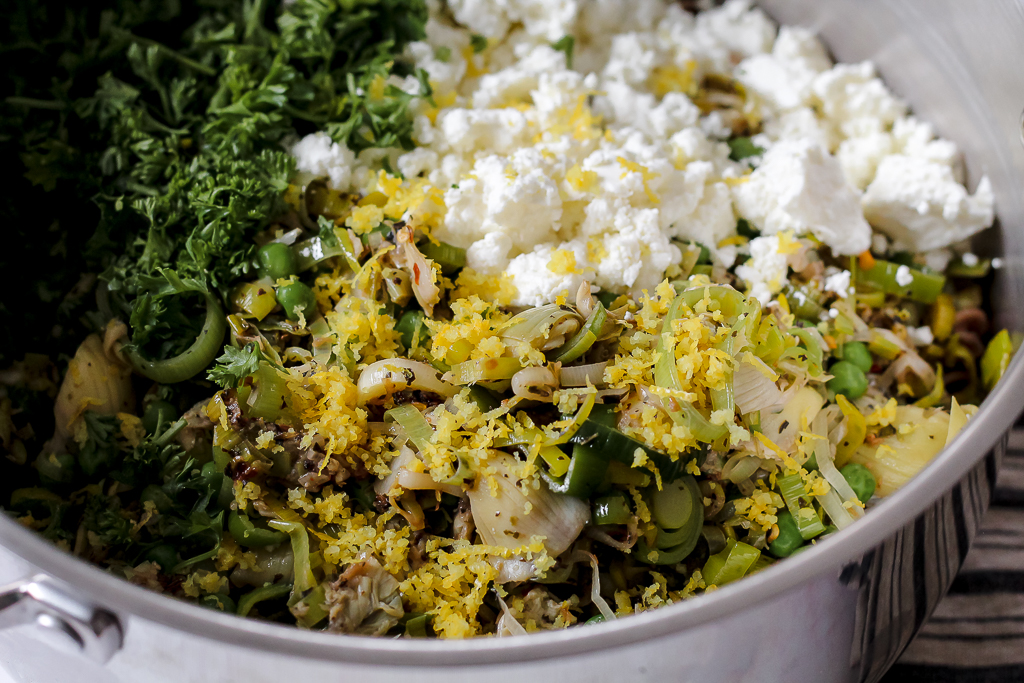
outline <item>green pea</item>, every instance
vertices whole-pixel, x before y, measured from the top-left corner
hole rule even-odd
[[[236,610],[236,603],[229,596],[222,594],[208,594],[199,599],[199,604],[204,607],[228,613],[234,613]]]
[[[864,342],[851,341],[842,345],[839,356],[844,360],[853,364],[865,373],[869,372],[873,365],[873,360],[872,355],[867,346]]]
[[[308,321],[316,309],[316,300],[311,288],[300,282],[294,282],[277,288],[276,293],[277,302],[283,307],[288,320],[298,320],[300,312]]]
[[[287,534],[278,531],[256,527],[248,517],[242,515],[235,510],[228,516],[228,528],[233,537],[238,544],[245,547],[261,547],[278,544],[288,539]]]
[[[274,280],[288,278],[297,272],[294,253],[290,247],[281,243],[270,243],[261,247],[257,253],[258,268],[261,274]]]
[[[867,389],[867,379],[865,373],[856,364],[843,360],[833,364],[829,371],[834,377],[827,382],[827,387],[836,394],[842,394],[852,401],[861,397]]]
[[[588,619],[585,623],[586,625],[603,623],[605,620],[605,616],[598,614]]]
[[[866,503],[873,495],[876,489],[877,483],[875,478],[869,469],[862,465],[857,463],[851,463],[844,466],[840,471],[861,502]]]
[[[143,490],[139,499],[144,503],[151,500],[158,512],[165,512],[171,509],[173,505],[173,501],[161,487],[156,485],[148,485]]]
[[[173,546],[166,544],[160,544],[150,549],[145,555],[145,559],[158,565],[164,573],[170,573],[179,561],[177,550]]]
[[[166,401],[160,400],[151,402],[147,405],[143,413],[142,423],[148,434],[156,434],[158,429],[167,427],[174,421],[177,416],[177,411],[173,405]]]
[[[777,525],[779,529],[779,533],[775,540],[769,545],[769,551],[778,558],[783,558],[792,555],[804,542],[797,523],[789,511],[780,511],[777,516]]]

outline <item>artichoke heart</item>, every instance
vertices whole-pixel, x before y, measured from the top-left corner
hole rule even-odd
[[[554,493],[543,484],[534,489],[531,479],[521,479],[514,474],[518,463],[512,455],[492,450],[488,464],[494,467],[493,475],[480,476],[468,492],[473,516],[481,537],[486,544],[515,550],[529,543],[533,537],[542,537],[547,551],[553,558],[565,551],[575,541],[590,518],[589,506],[586,502],[571,496]],[[494,494],[488,482],[494,480],[498,486]]]

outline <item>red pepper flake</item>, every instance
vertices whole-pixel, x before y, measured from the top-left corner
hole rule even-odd
[[[414,263],[413,266],[414,281],[416,285],[420,284],[420,268],[418,264]]]

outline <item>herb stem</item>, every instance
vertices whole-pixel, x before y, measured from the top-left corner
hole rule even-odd
[[[17,106],[22,106],[30,108],[52,110],[57,111],[65,109],[65,103],[55,100],[42,100],[33,98],[14,96],[5,97],[5,102],[10,105]]]
[[[154,47],[168,57],[191,69],[210,77],[214,77],[218,75],[217,70],[213,68],[197,62],[162,44],[156,41],[135,35],[128,31],[124,31],[125,37],[137,44],[148,47]]]

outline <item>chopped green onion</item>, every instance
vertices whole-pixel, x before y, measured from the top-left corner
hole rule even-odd
[[[291,246],[294,255],[294,259],[297,272],[303,272],[330,258],[341,256],[349,257],[344,248],[337,241],[333,244],[319,236],[315,236]]]
[[[1007,368],[1013,353],[1012,341],[1007,330],[1003,329],[992,338],[988,344],[980,362],[982,383],[987,391],[991,390],[1003,375]]]
[[[914,402],[914,405],[925,408],[932,407],[940,404],[945,394],[945,384],[943,375],[944,371],[941,363],[936,363],[936,379],[930,392],[920,399]]]
[[[311,629],[328,617],[328,613],[324,606],[326,602],[326,593],[325,584],[320,584],[297,602],[292,608],[293,614],[297,614],[296,619],[299,626]]]
[[[284,407],[284,399],[286,384],[284,378],[278,370],[265,361],[260,361],[257,371],[251,376],[253,381],[253,390],[247,401],[249,415],[272,422],[278,420],[282,415]]]
[[[928,304],[933,303],[942,291],[946,280],[944,276],[927,273],[917,270],[911,271],[912,280],[907,284],[900,284],[897,279],[897,271],[901,268],[908,268],[900,264],[876,259],[873,269],[860,269],[856,275],[857,283],[882,292],[910,298],[915,301]]]
[[[401,335],[402,342],[406,349],[412,349],[416,347],[424,346],[424,342],[430,339],[430,333],[429,329],[425,323],[426,315],[420,310],[409,310],[403,313],[401,317],[395,325],[394,330]]]
[[[682,385],[676,365],[674,349],[675,345],[671,324],[681,316],[683,305],[689,305],[689,300],[693,298],[693,305],[703,299],[705,291],[714,290],[731,291],[723,287],[708,287],[700,290],[691,290],[677,296],[670,307],[663,321],[663,330],[659,337],[655,367],[655,379],[657,386],[677,392],[682,392]],[[671,397],[663,398],[663,403],[670,417],[679,424],[686,427],[697,440],[710,443],[725,435],[729,429],[724,425],[712,425],[708,419],[689,403]],[[735,302],[723,295],[722,300],[731,306]],[[700,299],[689,296],[694,292],[700,293]],[[721,308],[728,317],[730,313],[723,304]]]
[[[696,525],[696,534],[692,534],[692,540],[688,539],[682,543],[665,549],[651,549],[642,537],[638,540],[633,550],[636,558],[640,561],[648,564],[661,565],[671,565],[681,562],[692,553],[700,536],[701,525]]]
[[[759,146],[753,143],[750,137],[742,136],[732,138],[727,141],[730,151],[729,158],[734,161],[739,161],[751,157],[755,157],[763,154],[765,150]]]
[[[483,381],[490,381],[510,379],[522,368],[521,362],[514,358],[502,357],[470,360],[452,365],[450,371],[444,375],[444,380],[457,385],[468,385]]]
[[[285,541],[288,537],[284,532],[256,527],[244,512],[232,511],[228,516],[228,529],[235,541],[243,547],[262,547],[279,544]]]
[[[248,283],[243,283],[236,288],[231,298],[232,304],[239,310],[253,317],[257,320],[262,320],[276,307],[277,303],[272,282],[268,279]]]
[[[991,261],[987,259],[979,260],[972,265],[968,265],[961,259],[949,265],[946,270],[947,275],[951,277],[975,279],[985,277],[990,271],[991,265]]]
[[[433,616],[431,613],[414,615],[404,622],[405,630],[405,636],[410,637],[429,637],[428,630],[430,627]]]
[[[823,372],[823,359],[825,343],[819,332],[812,328],[791,328],[790,333],[802,342],[802,347],[792,347],[783,352],[779,360],[793,358],[806,368],[811,377],[819,377]]]
[[[567,455],[557,446],[545,446],[540,449],[539,455],[548,466],[548,473],[555,477],[561,477],[566,474],[572,459]]]
[[[587,321],[581,329],[561,347],[555,353],[554,360],[557,362],[570,363],[578,359],[590,349],[596,341],[604,325],[607,316],[605,308],[599,301]]]
[[[404,404],[388,410],[385,414],[385,418],[397,422],[402,428],[409,439],[421,452],[427,449],[432,443],[434,431],[421,412],[413,404]]]
[[[728,539],[726,547],[723,551],[708,558],[701,573],[708,585],[721,586],[741,578],[747,574],[761,555],[759,550],[743,542],[739,542],[734,539]]]
[[[225,318],[220,304],[213,295],[206,294],[206,318],[203,326],[195,341],[191,346],[178,356],[156,361],[144,358],[135,347],[127,347],[126,357],[135,371],[151,380],[163,384],[174,384],[191,378],[206,368],[221,351],[226,328]]]
[[[241,598],[238,604],[237,611],[237,616],[248,616],[254,606],[259,603],[265,601],[279,598],[289,594],[292,589],[292,583],[285,583],[272,584],[261,587],[251,591]]]
[[[625,524],[629,522],[633,515],[625,495],[620,491],[609,495],[598,498],[593,502],[592,517],[594,524],[598,525],[619,524]]]
[[[482,387],[476,386],[471,386],[468,390],[468,400],[476,405],[477,409],[483,414],[496,409],[500,406],[500,402],[492,394]]]
[[[672,482],[663,485],[662,489],[652,491],[650,495],[652,518],[660,528],[677,529],[689,525],[698,514],[698,503],[703,500],[692,475],[685,475]]]
[[[305,593],[317,585],[311,566],[308,533],[304,524],[298,521],[286,521],[279,519],[269,520],[268,525],[278,531],[286,533],[291,541],[293,557],[293,585],[289,605],[293,605],[298,602]]]
[[[872,338],[868,343],[868,347],[871,352],[888,360],[893,360],[903,352],[899,345],[895,343],[877,330],[873,330]]]
[[[536,346],[541,346],[543,342],[547,340],[550,330],[559,323],[570,318],[578,320],[579,316],[571,308],[553,303],[529,309],[518,314],[506,322],[500,333],[503,338],[526,342]]]
[[[417,246],[424,257],[438,264],[444,275],[451,275],[466,265],[466,250],[444,242],[435,244],[429,240]]]
[[[788,509],[796,523],[803,540],[810,540],[824,531],[824,527],[818,515],[814,510],[800,474],[799,473],[784,476],[778,479],[779,489]]]
[[[734,385],[732,377],[732,370],[730,366],[729,373],[729,377],[724,387],[710,389],[710,393],[712,404],[712,408],[715,412],[723,410],[730,414],[735,413],[734,390]],[[733,356],[734,343],[735,338],[731,335],[714,345],[716,349],[724,352],[730,356]]]
[[[353,271],[359,271],[360,267],[358,256],[359,253],[354,246],[347,230],[335,228],[333,232],[338,242],[339,247],[343,256]]]
[[[588,499],[604,480],[609,461],[607,456],[594,448],[577,444],[573,448],[573,454],[563,481],[550,487],[553,491],[583,499]]]

